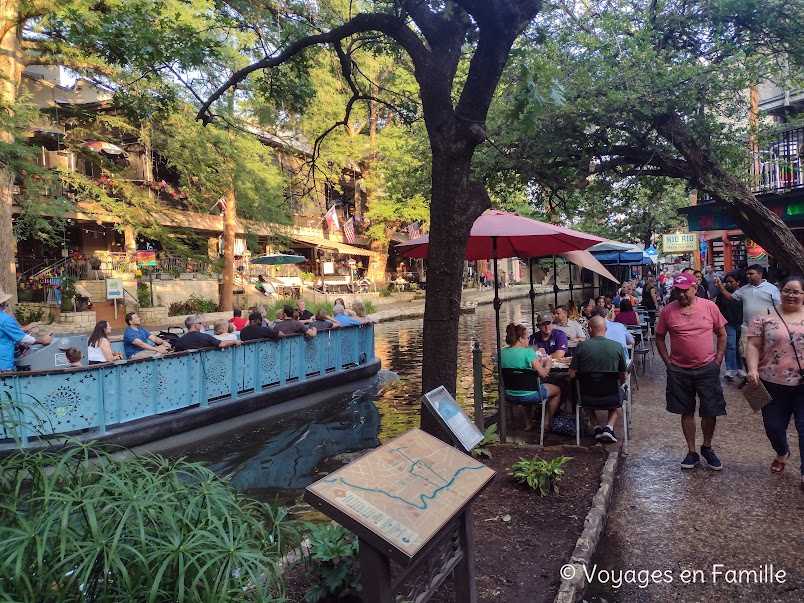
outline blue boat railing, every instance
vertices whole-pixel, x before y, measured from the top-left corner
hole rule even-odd
[[[276,341],[256,341],[220,350],[189,351],[150,359],[126,361],[80,368],[26,373],[0,373],[0,405],[5,407],[5,420],[0,423],[0,439],[15,438],[26,444],[31,437],[90,431],[105,434],[109,428],[156,415],[193,407],[206,407],[217,402],[270,392],[288,385],[365,364],[374,358],[374,330],[372,324],[319,332],[315,337],[292,336]],[[15,415],[9,420],[8,410]]]

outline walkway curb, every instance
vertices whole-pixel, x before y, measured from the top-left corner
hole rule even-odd
[[[561,569],[561,584],[554,603],[575,603],[583,593],[586,587],[586,572],[601,537],[606,520],[614,486],[614,482],[620,456],[620,452],[611,452],[601,472],[601,484],[593,499],[593,503],[584,520],[584,528],[568,561]]]

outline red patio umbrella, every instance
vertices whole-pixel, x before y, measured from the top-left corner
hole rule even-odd
[[[505,441],[507,433],[504,406],[504,393],[502,389],[501,364],[501,336],[499,320],[500,299],[499,301],[497,259],[511,257],[528,258],[541,257],[585,249],[606,239],[524,217],[517,214],[495,210],[488,210],[474,221],[465,255],[466,260],[494,259],[494,304],[496,320],[497,358],[498,379],[500,390],[498,409],[501,441]],[[429,235],[424,235],[396,246],[397,251],[404,257],[415,258],[427,258],[429,251]],[[530,296],[533,315],[535,294],[530,270],[531,284]],[[554,288],[557,292],[557,282]]]
[[[527,258],[548,256],[565,252],[585,249],[606,239],[524,217],[517,214],[490,209],[474,221],[465,255],[466,260],[498,259],[512,257]],[[426,258],[429,250],[429,235],[424,235],[396,246],[403,256],[411,258]],[[496,238],[496,253],[492,247]]]

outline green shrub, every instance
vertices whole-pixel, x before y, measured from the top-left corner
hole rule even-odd
[[[146,308],[151,307],[151,292],[148,284],[140,282],[141,283],[137,283],[137,295],[139,306],[142,308]]]
[[[307,535],[309,546],[306,561],[306,574],[311,583],[305,594],[305,603],[316,603],[329,595],[339,599],[348,596],[359,596],[361,591],[360,575],[358,569],[359,540],[342,526],[335,524],[306,524],[305,529],[310,531]]]
[[[193,294],[190,297],[190,301],[194,303],[197,309],[196,313],[204,313],[217,312],[218,308],[218,302],[214,300],[202,298]]]
[[[215,603],[226,601],[278,601],[285,590],[276,565],[283,555],[298,542],[298,534],[284,512],[240,495],[201,464],[152,456],[133,456],[124,459],[105,453],[99,446],[75,444],[59,452],[22,452],[0,460],[0,600],[70,603],[132,601]]]
[[[181,302],[173,302],[168,306],[168,316],[177,316],[216,312],[218,308],[217,302],[213,300],[202,298],[192,293],[189,299]]]
[[[548,496],[551,491],[558,493],[559,489],[557,483],[560,478],[565,472],[562,466],[573,457],[560,456],[548,461],[535,456],[531,459],[522,458],[510,468],[509,474],[519,482],[539,491],[542,496]]]
[[[35,322],[41,322],[45,312],[44,308],[31,308],[27,309],[19,305],[14,311],[14,316],[18,323],[25,325]]]

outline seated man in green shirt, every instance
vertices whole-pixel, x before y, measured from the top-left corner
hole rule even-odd
[[[627,367],[624,349],[620,344],[605,337],[607,327],[605,318],[598,316],[593,316],[589,321],[588,326],[590,338],[586,341],[580,342],[572,358],[569,371],[570,378],[574,379],[578,373],[587,373],[618,372],[621,387],[625,382]],[[617,443],[613,427],[620,418],[623,411],[621,407],[608,411],[606,426],[599,426],[594,409],[587,408],[583,409],[593,426],[594,424],[595,439],[607,443]]]

